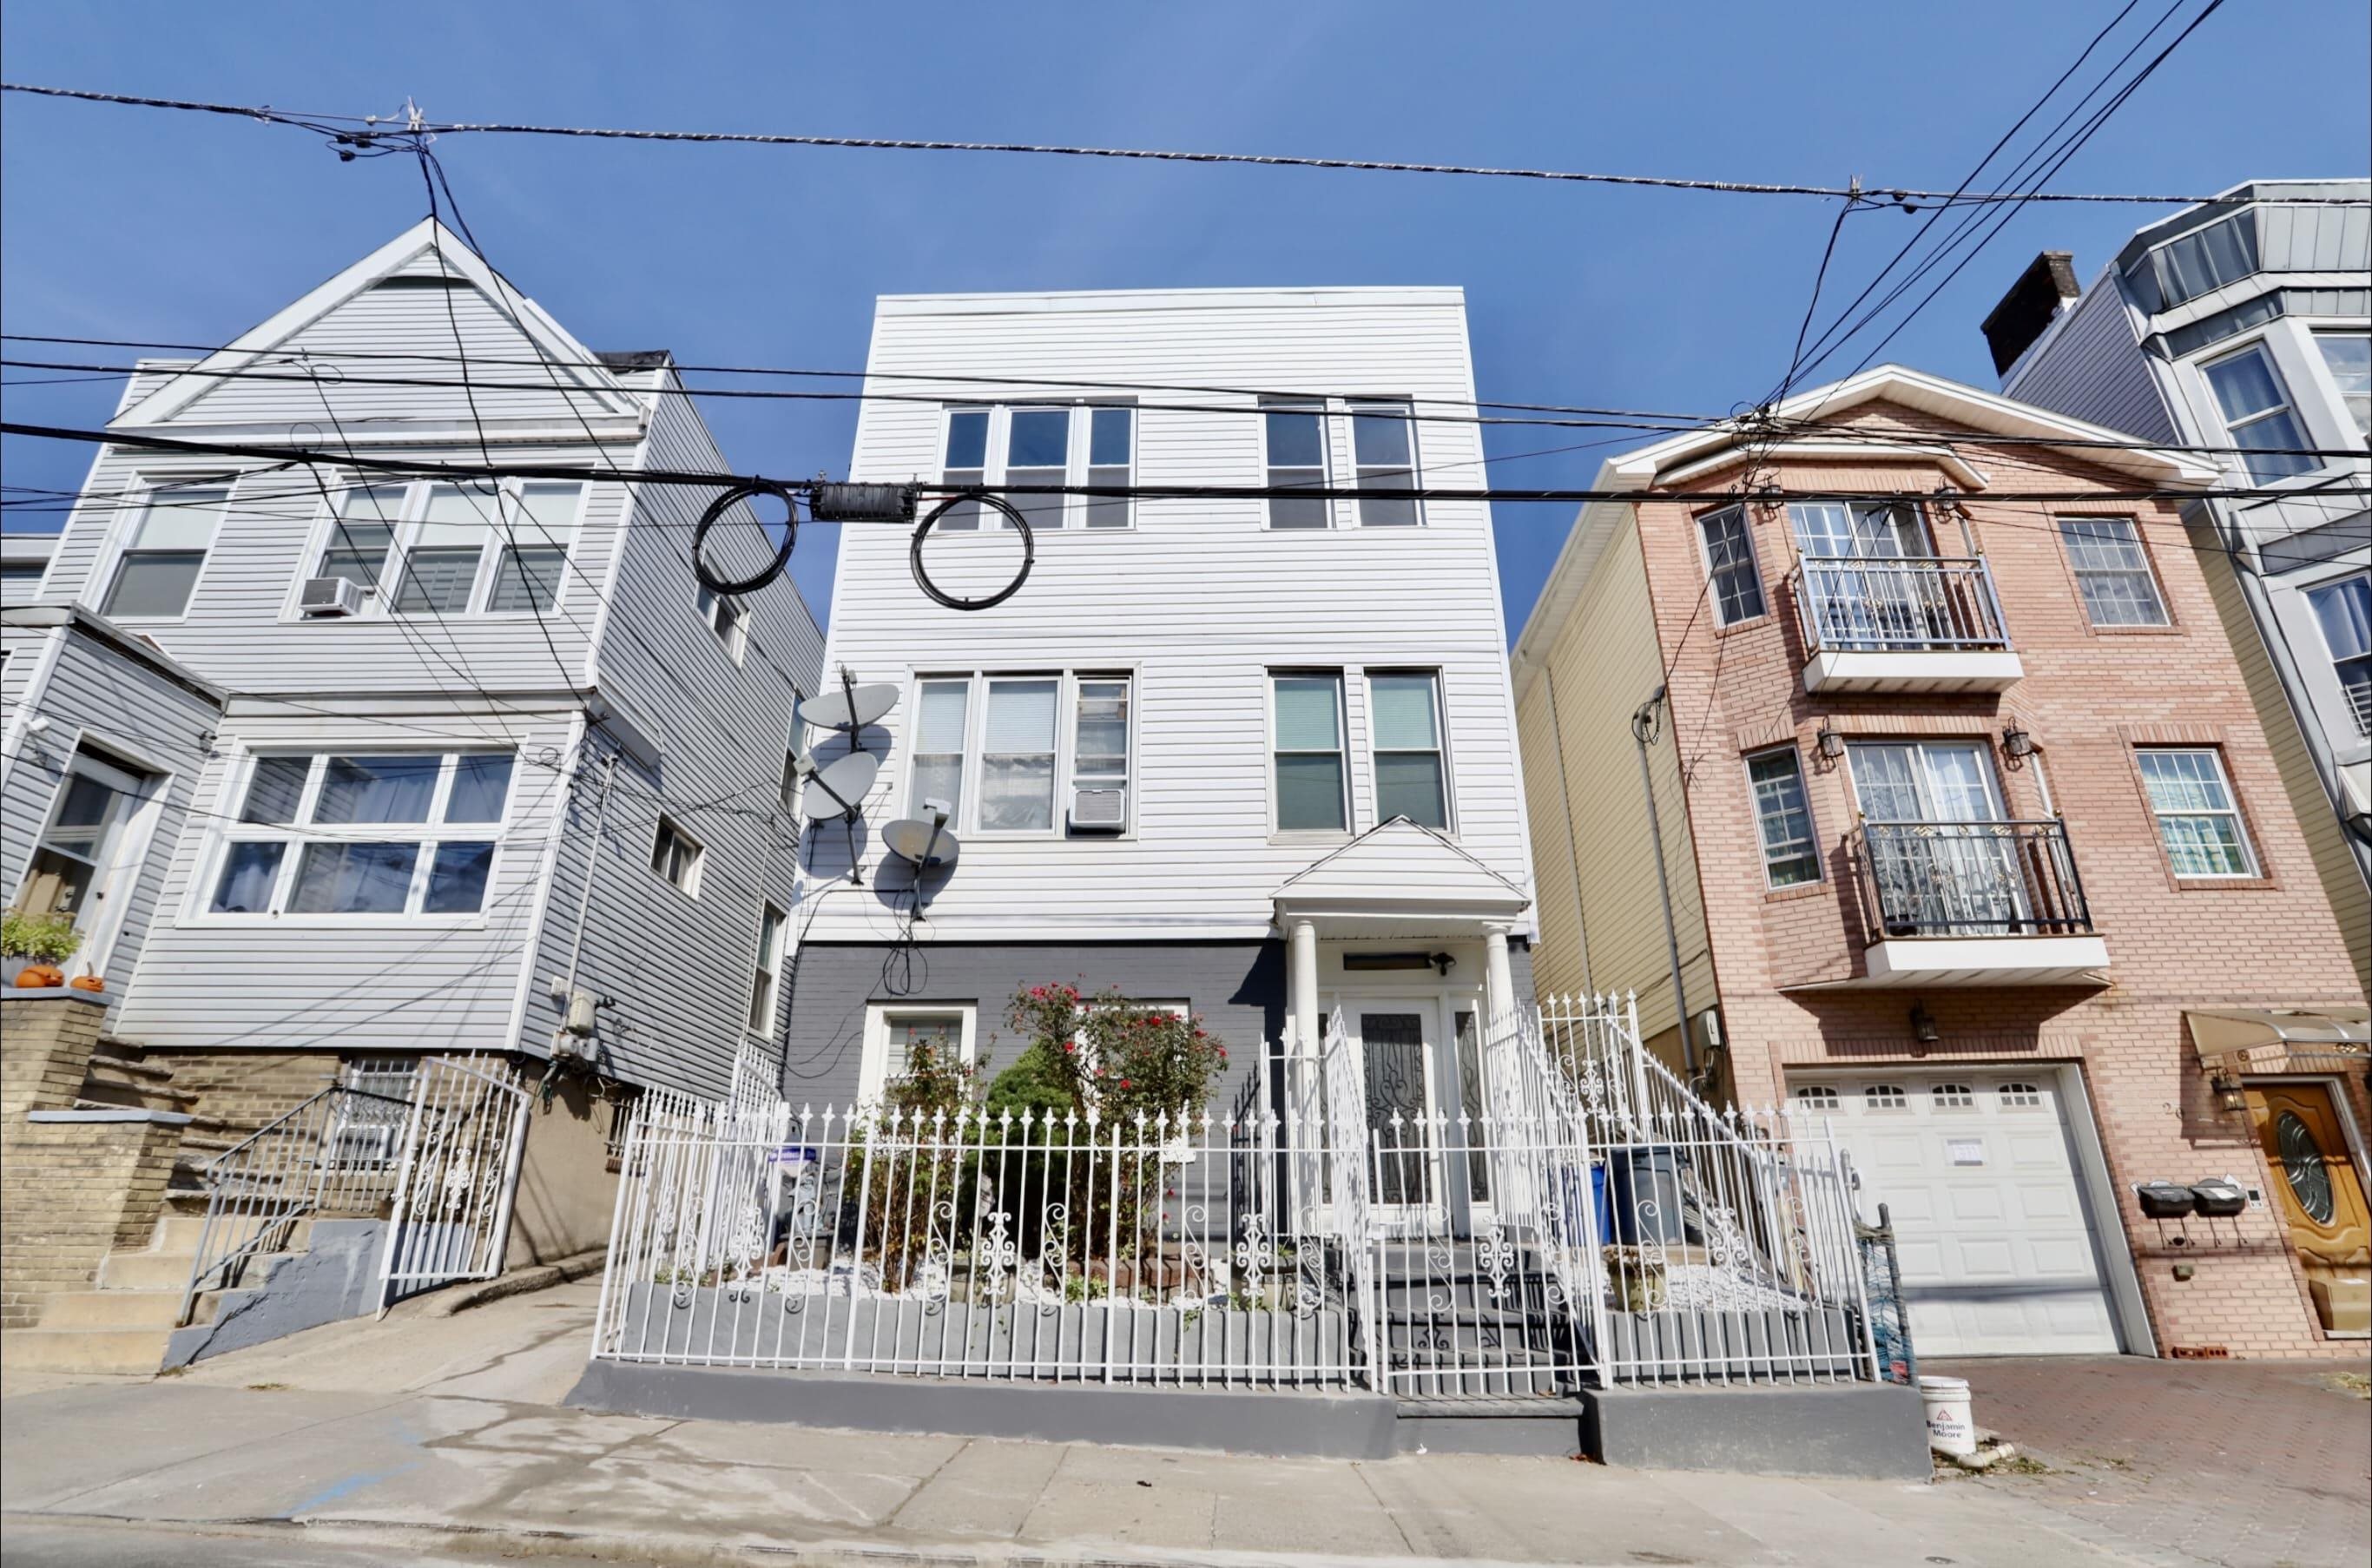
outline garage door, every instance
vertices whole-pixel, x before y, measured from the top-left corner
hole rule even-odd
[[[2056,1074],[1958,1068],[1941,1073],[1866,1071],[1853,1074],[1802,1074],[1790,1077],[1796,1098],[1827,1109],[1857,1172],[1865,1217],[1886,1202],[1894,1223],[1913,1350],[1923,1357],[1990,1354],[2112,1353],[2119,1350],[2095,1227],[2077,1179],[2073,1146]]]

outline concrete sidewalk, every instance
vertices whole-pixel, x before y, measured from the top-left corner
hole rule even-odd
[[[2052,1512],[1970,1483],[1930,1485],[1620,1471],[1571,1461],[1462,1457],[1326,1461],[647,1419],[575,1411],[557,1404],[580,1372],[589,1330],[592,1286],[570,1285],[444,1318],[422,1311],[335,1325],[152,1381],[11,1381],[0,1388],[9,1547],[56,1561],[104,1561],[52,1555],[63,1530],[116,1520],[303,1534],[308,1550],[383,1550],[390,1562],[442,1551],[604,1555],[657,1562],[712,1561],[740,1549],[792,1550],[820,1560],[884,1555],[936,1561],[1259,1562],[1374,1559],[1634,1563],[2077,1564],[2169,1561],[2077,1539]]]

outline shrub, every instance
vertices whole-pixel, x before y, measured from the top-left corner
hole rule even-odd
[[[37,915],[12,909],[0,915],[0,955],[60,965],[80,947],[83,938],[69,914]]]

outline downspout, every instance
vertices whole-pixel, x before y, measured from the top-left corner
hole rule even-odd
[[[1667,688],[1660,688],[1635,710],[1631,721],[1649,819],[1671,981],[1674,988],[1684,1064],[1692,1083],[1699,1076],[1700,1068],[1682,976],[1674,914],[1661,832],[1659,814],[1647,759],[1647,747],[1659,727],[1658,711],[1666,704]]]
[[[1563,819],[1567,846],[1576,921],[1576,938],[1585,993],[1596,993],[1591,976],[1584,902],[1578,869],[1577,837],[1572,816],[1565,757],[1552,668],[1543,662],[1542,670],[1547,685],[1551,714],[1552,745],[1555,750]]]
[[[578,974],[582,943],[587,919],[593,882],[598,866],[608,804],[619,754],[612,749],[605,758],[601,790],[599,796],[586,872],[572,941],[566,974],[562,988],[565,994],[573,997]]]

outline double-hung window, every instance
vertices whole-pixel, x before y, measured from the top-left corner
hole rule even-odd
[[[1717,622],[1725,627],[1760,617],[1768,611],[1750,533],[1742,506],[1732,505],[1701,517],[1697,523]]]
[[[1075,829],[1125,826],[1127,811],[1130,740],[1130,681],[1127,678],[1080,677],[1077,680],[1073,747],[1071,824]]]
[[[771,1037],[773,1032],[786,918],[783,912],[770,903],[762,903],[750,1000],[747,1022],[748,1032],[762,1037]]]
[[[909,815],[924,816],[934,800],[947,807],[950,826],[990,834],[1042,835],[1064,830],[1081,834],[1108,834],[1126,829],[1132,770],[1132,678],[1123,672],[1035,672],[930,675],[918,680],[907,796]]]
[[[921,817],[934,801],[946,807],[951,821],[961,822],[971,680],[963,679],[929,679],[919,683],[910,793],[910,814]]]
[[[797,705],[806,699],[793,688],[793,712],[789,724],[780,796],[781,809],[786,814],[796,817],[798,809],[798,795],[802,781],[801,757],[805,749],[803,736],[806,722],[797,713]]]
[[[466,484],[373,482],[352,485],[337,497],[308,576],[345,578],[364,592],[367,612],[442,618],[484,614],[542,614],[561,603],[586,487],[574,482],[486,482]]]
[[[2313,335],[2321,357],[2340,393],[2342,401],[2360,437],[2372,438],[2372,335],[2362,331],[2318,331]]]
[[[343,577],[368,594],[380,587],[399,527],[405,511],[406,487],[398,484],[358,486],[348,489],[338,498],[329,534],[312,576]]]
[[[2176,875],[2188,877],[2244,877],[2256,875],[2253,857],[2220,756],[2212,749],[2145,748],[2135,754],[2162,843]]]
[[[2251,478],[2261,484],[2313,470],[2319,461],[2297,451],[2309,446],[2287,392],[2265,346],[2257,344],[2206,365],[2203,371],[2217,401],[2233,445],[2243,449],[2242,462]]]
[[[1444,759],[1438,679],[1432,672],[1371,673],[1367,680],[1372,722],[1378,821],[1389,821],[1401,816],[1425,827],[1447,830],[1449,826],[1448,781]]]
[[[1323,401],[1264,397],[1262,401],[1266,484],[1269,488],[1323,490],[1328,477],[1326,419]],[[1268,502],[1268,523],[1273,528],[1324,528],[1331,526],[1331,503],[1321,496],[1272,496]]]
[[[1136,412],[1133,404],[1108,402],[947,405],[939,482],[949,489],[1078,485],[1128,487],[1135,477]],[[1034,530],[1061,529],[1071,521],[1071,497],[1059,494],[1006,495]],[[1126,496],[1084,498],[1078,509],[1080,523],[1089,529],[1124,529],[1133,524],[1133,502]],[[936,525],[937,532],[962,532],[1010,526],[1001,514],[968,499],[950,507]]]
[[[490,612],[550,610],[557,600],[575,531],[583,486],[573,483],[530,482],[498,498],[505,526],[502,551],[486,606]]]
[[[493,521],[496,496],[476,494],[459,484],[430,485],[420,521],[413,528],[404,554],[403,576],[394,604],[400,614],[448,616],[467,613],[471,607],[489,539],[496,531]]]
[[[2062,517],[2058,526],[2090,623],[2096,627],[2165,626],[2169,621],[2134,519],[2124,517]]]
[[[110,617],[172,619],[184,614],[229,502],[230,489],[227,483],[163,485],[153,489],[117,563],[102,610]]]
[[[1050,830],[1053,825],[1060,678],[991,678],[985,680],[978,826],[982,830],[1028,832]]]
[[[1007,411],[1004,482],[1006,486],[1064,485],[1068,478],[1072,411],[1065,407],[1047,408],[1014,408]],[[1058,494],[1017,494],[1009,497],[1010,503],[1035,529],[1059,529],[1064,524],[1067,496]]]
[[[1088,445],[1087,484],[1098,487],[1123,487],[1133,483],[1135,411],[1128,406],[1097,406],[1087,410]],[[1130,526],[1132,503],[1129,497],[1088,497],[1085,504],[1085,526],[1089,528],[1124,528]]]
[[[947,412],[942,482],[952,490],[982,486],[985,483],[991,409],[983,407],[955,407]],[[945,513],[937,525],[939,531],[977,531],[983,509],[977,501],[967,499],[957,503]]]
[[[703,854],[703,846],[670,818],[660,816],[657,826],[650,860],[651,870],[687,897],[698,898]]]
[[[718,594],[703,586],[696,591],[699,613],[715,633],[729,658],[738,666],[743,661],[746,645],[746,610],[740,600],[733,596]]]
[[[1353,400],[1350,403],[1354,458],[1360,489],[1409,490],[1418,485],[1411,405],[1403,401],[1385,400]],[[1362,498],[1357,505],[1362,527],[1408,527],[1419,524],[1418,502],[1412,498]]]
[[[1273,677],[1273,762],[1276,829],[1282,832],[1343,832],[1348,828],[1347,771],[1344,765],[1342,676],[1337,673],[1279,673]]]
[[[897,1005],[875,1004],[867,1009],[859,1068],[858,1098],[861,1104],[877,1104],[892,1083],[909,1075],[919,1051],[927,1050],[941,1067],[971,1064],[975,1056],[976,1004],[964,1002]]]
[[[473,916],[483,912],[504,823],[514,767],[511,752],[264,754],[252,761],[212,886],[207,912],[220,915],[382,916]]]
[[[1820,866],[1800,757],[1795,747],[1791,746],[1751,755],[1747,760],[1749,781],[1753,796],[1764,870],[1769,888],[1777,889],[1820,880]]]
[[[2334,582],[2308,589],[2306,595],[2332,660],[2333,668],[2358,733],[2372,737],[2372,574],[2359,573]]]

